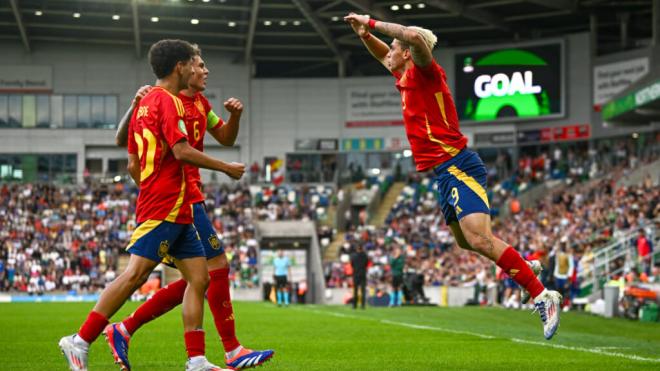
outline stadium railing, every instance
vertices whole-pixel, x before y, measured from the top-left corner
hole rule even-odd
[[[593,253],[593,262],[590,270],[581,272],[578,277],[581,283],[580,288],[582,293],[586,293],[592,297],[599,295],[604,285],[611,277],[623,275],[629,269],[637,266],[637,248],[636,243],[639,229],[636,228],[619,237],[615,242],[599,249]],[[658,244],[660,240],[656,226],[660,222],[660,218],[656,218],[648,228],[650,231],[651,240],[656,251],[652,252],[652,267],[655,262],[655,256],[659,255],[657,249]],[[623,264],[612,264],[621,258],[625,259]]]

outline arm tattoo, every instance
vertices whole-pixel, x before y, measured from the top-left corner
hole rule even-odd
[[[406,39],[405,35],[406,27],[398,24],[385,22],[379,20],[376,24],[376,30],[390,37],[409,43],[411,41]]]

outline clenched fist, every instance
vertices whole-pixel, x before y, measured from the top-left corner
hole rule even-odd
[[[225,172],[228,176],[236,180],[240,179],[244,173],[245,171],[245,165],[241,163],[233,162],[232,162],[227,165],[227,168]]]
[[[224,106],[230,114],[241,114],[243,110],[243,105],[241,101],[236,98],[233,97],[228,99],[228,100],[224,102]]]

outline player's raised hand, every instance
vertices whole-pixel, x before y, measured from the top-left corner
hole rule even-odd
[[[369,32],[368,28],[368,24],[370,17],[369,15],[359,15],[351,12],[346,16],[344,17],[344,21],[348,22],[356,33],[360,36],[366,36]]]
[[[241,163],[232,162],[228,164],[227,163],[227,168],[225,172],[228,176],[236,180],[240,179],[244,173],[245,171],[245,165]]]
[[[148,94],[152,87],[151,85],[144,85],[138,89],[134,98],[132,104],[134,107],[138,105],[141,99]]]
[[[361,37],[365,37],[369,34],[369,30],[367,26],[359,23],[356,21],[347,21],[351,26],[353,30],[357,35]]]
[[[226,102],[225,100],[224,105],[225,109],[231,114],[241,114],[243,110],[243,105],[241,101],[236,98],[231,97]]]

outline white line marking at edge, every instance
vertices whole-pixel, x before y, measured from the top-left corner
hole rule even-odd
[[[343,318],[348,318],[373,321],[377,321],[381,323],[410,328],[417,329],[443,332],[473,336],[485,339],[495,339],[498,337],[474,332],[454,330],[440,327],[413,324],[409,323],[386,320],[382,320],[328,311],[309,309],[301,309],[309,312]],[[589,348],[569,346],[559,344],[535,341],[516,338],[501,338],[517,343],[527,344],[566,350],[577,351],[627,359],[638,361],[660,363],[660,358],[651,358],[617,352],[612,352],[603,350],[604,347]]]

